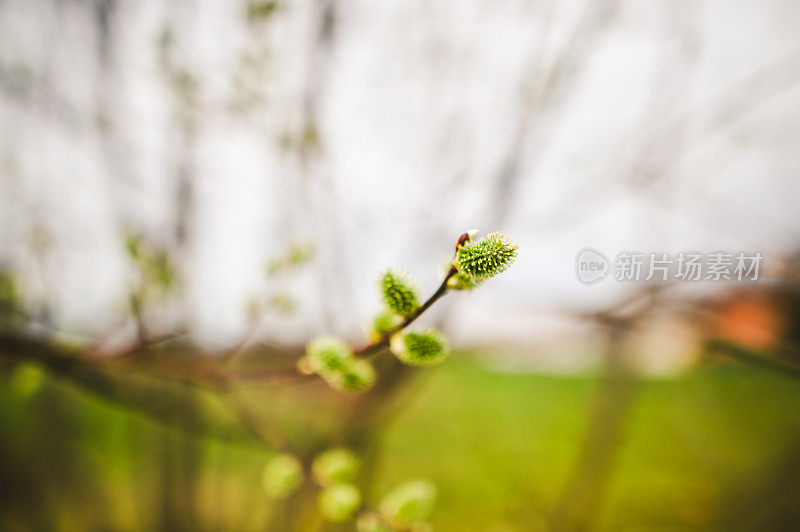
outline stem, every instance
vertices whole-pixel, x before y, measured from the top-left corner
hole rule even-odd
[[[412,323],[446,293],[448,288],[447,285],[449,280],[457,271],[454,265],[452,266],[436,291],[412,314],[406,318],[403,322],[381,337],[381,339],[375,342],[357,347],[353,350],[354,355],[360,357],[368,357],[390,346],[389,345],[391,336],[407,327]]]

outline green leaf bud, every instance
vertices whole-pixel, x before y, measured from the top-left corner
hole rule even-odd
[[[471,276],[459,270],[449,279],[447,285],[449,289],[458,290],[471,290],[477,287],[483,280]]]
[[[176,279],[176,273],[168,253],[164,250],[160,250],[152,255],[149,260],[146,269],[148,275],[154,284],[164,292],[168,292],[174,287]]]
[[[408,525],[421,522],[428,518],[434,507],[436,496],[436,488],[431,482],[424,480],[414,480],[400,485],[383,498],[380,504],[380,512],[384,519],[395,526]]]
[[[419,300],[416,289],[405,274],[389,269],[381,276],[379,284],[383,299],[387,306],[397,314],[407,317],[414,313],[419,307]]]
[[[352,358],[351,357],[343,368],[336,372],[330,373],[322,376],[335,389],[355,393],[361,393],[371,388],[375,381],[376,377],[375,371],[369,361]]]
[[[351,484],[334,484],[323,489],[319,495],[318,500],[318,508],[323,517],[327,520],[333,522],[342,522],[351,519],[360,506],[361,502],[361,496],[359,490]]]
[[[495,232],[486,236],[475,242],[470,241],[458,247],[455,264],[459,271],[477,280],[483,280],[503,272],[512,264],[517,255],[518,245],[512,243],[507,236],[499,232]]]
[[[381,520],[380,516],[372,512],[366,512],[359,516],[356,523],[357,532],[392,532],[392,528],[391,528]]]
[[[338,339],[331,337],[320,337],[313,340],[306,345],[306,353],[305,362],[312,371],[326,378],[330,377],[342,371],[347,367],[352,358],[352,350],[350,346]]]
[[[387,334],[393,331],[402,321],[402,317],[387,308],[374,317],[367,334],[368,338],[371,342],[378,342]]]
[[[422,367],[438,365],[448,357],[450,353],[448,342],[440,332],[434,329],[427,329],[413,332],[401,332],[393,335],[390,341],[390,348],[393,354],[402,362],[408,365]]]
[[[140,236],[136,234],[130,233],[125,236],[125,247],[128,254],[133,260],[138,260],[141,254],[142,240]]]
[[[267,493],[273,498],[280,499],[287,497],[299,487],[303,479],[302,467],[299,461],[293,456],[289,454],[280,454],[271,458],[265,467],[263,478],[264,487]]]
[[[299,242],[292,245],[289,249],[287,257],[288,263],[292,266],[297,266],[302,265],[308,262],[313,258],[315,250],[313,244],[306,242]]]
[[[327,451],[317,456],[312,463],[312,474],[317,483],[322,486],[327,486],[338,483],[350,482],[354,480],[360,466],[360,460],[353,452],[345,448],[335,448]]]

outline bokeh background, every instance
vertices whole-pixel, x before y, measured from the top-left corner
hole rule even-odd
[[[431,520],[436,530],[792,529],[800,526],[800,417],[800,336],[798,279],[800,135],[800,4],[792,1],[574,1],[124,0],[1,0],[0,5],[0,495],[0,528],[11,530],[315,530],[329,527],[315,515],[312,490],[290,502],[270,500],[260,484],[265,461],[279,448],[307,459],[331,445],[350,445],[364,458],[360,485],[367,507],[408,476],[430,478],[440,495]],[[354,399],[319,385],[197,387],[231,351],[242,382],[300,355],[304,342],[322,333],[362,342],[364,324],[380,307],[374,280],[383,267],[401,265],[430,293],[458,235],[473,227],[509,234],[521,247],[514,267],[473,293],[448,295],[421,320],[442,328],[457,349],[447,366],[409,373],[384,360],[377,390]],[[588,286],[576,279],[576,254],[588,246],[612,257],[621,252],[742,251],[763,254],[759,280],[750,282],[601,282]]]

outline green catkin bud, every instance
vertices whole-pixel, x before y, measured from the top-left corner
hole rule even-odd
[[[312,474],[316,482],[322,486],[328,486],[333,484],[349,482],[353,481],[357,473],[360,466],[360,460],[353,452],[345,448],[335,448],[327,451],[317,456],[312,463]]]
[[[390,310],[386,309],[374,317],[370,328],[367,335],[369,340],[372,342],[378,342],[387,334],[394,330],[402,321],[402,317]]]
[[[407,276],[399,272],[394,271],[390,269],[386,271],[380,279],[379,284],[384,302],[393,312],[407,318],[419,308],[419,300],[416,289],[407,278]]]
[[[365,391],[374,384],[376,377],[374,369],[369,362],[355,358],[349,345],[335,338],[329,337],[322,337],[309,342],[306,347],[306,355],[298,361],[297,368],[303,374],[317,373],[332,387],[337,390],[358,393]]]
[[[434,507],[436,496],[436,488],[431,482],[423,480],[416,480],[402,484],[385,496],[380,505],[380,512],[384,519],[395,526],[409,525],[421,522],[428,518]]]
[[[392,529],[382,521],[379,515],[371,512],[367,512],[360,515],[357,520],[356,525],[358,532],[392,532]]]
[[[360,506],[361,502],[361,496],[359,490],[351,484],[335,484],[323,489],[318,498],[318,508],[323,517],[327,520],[333,522],[342,522],[351,519]]]
[[[339,373],[347,368],[352,358],[352,350],[350,346],[342,341],[332,337],[320,337],[309,342],[306,346],[306,355],[301,364],[305,366],[313,372],[327,379]]]
[[[300,463],[294,456],[287,454],[280,454],[270,459],[265,468],[263,478],[264,489],[272,498],[281,499],[286,497],[296,490],[302,482],[303,478],[302,467]]]
[[[468,242],[458,248],[455,264],[459,271],[479,281],[492,277],[506,270],[513,262],[517,255],[518,245],[512,243],[506,235],[498,232],[488,235],[475,242]]]
[[[448,281],[447,285],[449,289],[458,290],[471,290],[477,287],[482,281],[482,279],[475,278],[461,271],[457,271]]]
[[[462,272],[457,270],[455,274],[451,276],[447,283],[448,289],[455,290],[471,290],[479,285],[481,281],[470,276]],[[439,272],[442,277],[446,276],[454,265],[453,259],[448,259],[442,263],[439,269]]]
[[[434,329],[427,329],[422,331],[397,333],[391,338],[390,347],[393,354],[402,362],[408,365],[422,367],[433,366],[442,363],[450,354],[448,342],[441,333]]]
[[[352,358],[347,361],[344,368],[336,372],[329,374],[323,376],[330,386],[340,391],[345,391],[353,393],[361,393],[371,388],[375,381],[376,377],[375,371],[369,361]]]

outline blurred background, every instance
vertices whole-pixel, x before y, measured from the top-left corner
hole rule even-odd
[[[264,464],[279,450],[297,455],[304,464],[325,448],[346,444],[363,460],[358,482],[365,508],[373,508],[390,488],[408,477],[431,479],[439,497],[430,521],[435,530],[787,530],[800,528],[800,421],[795,406],[800,398],[800,52],[800,4],[790,0],[669,2],[520,0],[425,2],[318,0],[0,0],[0,529],[12,530],[354,530],[353,521],[333,526],[318,519],[311,486],[283,501],[269,497],[261,483]],[[318,382],[286,385],[263,377],[299,358],[306,340],[325,333],[362,343],[365,325],[380,306],[375,279],[390,264],[408,270],[426,295],[435,291],[458,236],[472,227],[508,233],[520,247],[511,269],[473,293],[450,294],[420,319],[445,331],[457,351],[445,366],[408,372],[387,356],[377,359],[378,386],[362,396],[344,395]],[[617,281],[613,274],[589,286],[576,277],[576,256],[589,247],[613,260],[620,252],[762,254],[757,280]]]

